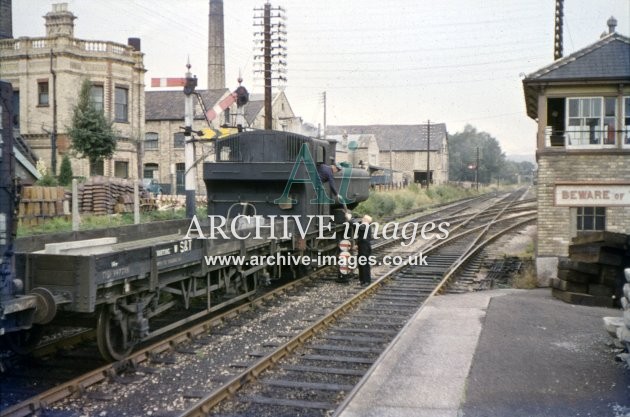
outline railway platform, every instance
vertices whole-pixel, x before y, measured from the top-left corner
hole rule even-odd
[[[620,315],[620,310],[571,305],[553,298],[549,289],[530,290],[498,290],[436,297],[414,315],[405,328],[338,409],[336,417],[430,417],[603,416],[630,417],[630,371],[614,359],[615,353],[610,345],[612,340],[603,327],[602,316]]]

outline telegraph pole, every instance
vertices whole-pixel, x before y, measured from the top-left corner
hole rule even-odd
[[[57,89],[56,80],[56,72],[53,66],[53,58],[54,56],[52,48],[50,54],[50,70],[52,77],[52,107],[53,123],[51,135],[51,165],[52,175],[55,176],[57,175],[57,117],[56,87]],[[50,95],[50,89],[49,91],[49,97]]]
[[[476,189],[478,192],[479,186],[478,178],[479,162],[479,147],[477,147],[476,150],[476,157],[475,176]]]
[[[426,173],[427,189],[429,189],[430,179],[430,120],[428,120],[427,123],[427,169]]]
[[[323,135],[322,135],[324,140],[326,139],[326,135],[327,117],[327,105],[326,92],[322,92],[323,98]]]
[[[254,71],[263,74],[265,98],[264,99],[265,119],[264,126],[265,130],[272,130],[272,86],[273,80],[282,81],[286,82],[286,76],[280,75],[276,77],[273,76],[274,68],[277,73],[282,74],[286,73],[286,44],[286,25],[282,22],[287,19],[284,15],[285,11],[282,7],[272,7],[268,1],[262,10],[258,8],[253,10],[263,12],[262,16],[254,16],[255,21],[254,26],[262,26],[263,32],[256,32],[254,35],[261,38],[255,39],[256,47],[262,51],[262,55],[258,54],[254,56],[254,60],[262,59],[263,69]]]
[[[554,45],[554,60],[562,58],[563,54],[563,4],[564,0],[556,0],[555,5]]]
[[[190,70],[191,66],[189,61],[186,66],[187,70],[185,77],[184,93],[185,95],[185,125],[184,129],[185,143],[185,184],[186,206],[186,218],[192,218],[196,212],[196,187],[197,183],[196,170],[194,165],[195,155],[195,147],[191,137],[193,121],[193,110],[194,112],[193,101],[194,91],[197,84],[197,78],[192,76]]]

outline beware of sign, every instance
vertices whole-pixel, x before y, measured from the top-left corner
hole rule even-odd
[[[630,184],[591,184],[587,185],[556,185],[555,190],[555,206],[562,206],[577,207],[584,206],[602,206],[606,207],[615,206],[630,206]]]

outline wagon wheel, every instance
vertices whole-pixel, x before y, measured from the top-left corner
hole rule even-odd
[[[100,310],[97,323],[97,342],[99,351],[104,358],[109,361],[118,361],[127,357],[133,348],[134,344],[130,340],[126,320],[123,313],[119,311],[115,312],[113,306],[103,306]]]
[[[28,354],[37,346],[43,334],[43,327],[39,325],[33,325],[30,329],[13,332],[6,334],[5,338],[9,348],[16,353],[21,354]]]

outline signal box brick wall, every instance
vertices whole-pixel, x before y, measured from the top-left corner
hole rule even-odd
[[[592,153],[569,154],[563,150],[560,154],[547,152],[539,154],[538,162],[539,166],[537,191],[538,195],[538,240],[537,257],[568,257],[568,248],[573,236],[575,218],[571,214],[571,208],[555,206],[554,195],[555,185],[559,182],[574,182],[583,184],[596,183],[608,183],[625,179],[630,181],[630,154],[624,153],[603,152],[598,154]],[[630,234],[630,207],[606,207],[606,231]]]

